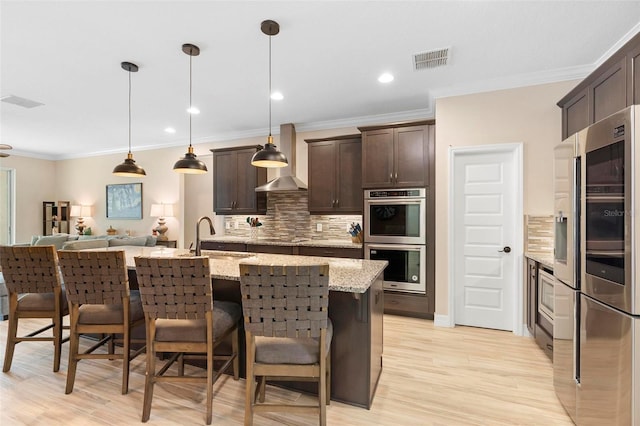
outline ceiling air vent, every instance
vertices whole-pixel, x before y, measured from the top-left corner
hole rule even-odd
[[[0,97],[0,101],[12,104],[26,108],[32,108],[43,105],[45,104],[39,102],[24,98],[12,95],[6,95],[8,96]]]
[[[413,55],[413,59],[414,69],[416,71],[433,68],[446,65],[448,60],[449,48],[444,48],[442,49],[434,50]]]

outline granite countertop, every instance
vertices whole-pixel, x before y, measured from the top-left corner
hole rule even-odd
[[[553,253],[550,251],[525,251],[525,257],[529,258],[542,264],[548,268],[553,269],[554,263]]]
[[[377,277],[384,269],[388,265],[387,261],[306,256],[222,251],[202,250],[202,254],[210,257],[211,278],[239,281],[239,263],[266,265],[276,264],[299,265],[306,265],[324,263],[328,263],[330,268],[329,283],[329,290],[334,291],[357,293],[365,293]],[[127,266],[135,269],[134,256],[154,256],[181,257],[193,255],[188,249],[177,249],[158,247],[121,246],[108,248],[105,250],[125,250]]]
[[[205,241],[225,243],[258,244],[263,245],[286,246],[326,247],[337,248],[354,248],[359,249],[363,247],[362,243],[353,243],[350,238],[340,239],[312,239],[304,238],[288,240],[282,240],[264,237],[253,238],[240,236],[220,236],[218,237],[214,237],[202,239],[200,241]]]

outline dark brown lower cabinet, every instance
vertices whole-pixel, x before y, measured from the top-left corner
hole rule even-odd
[[[385,297],[384,312],[388,314],[401,315],[429,319],[433,319],[433,313],[428,312],[429,301],[427,295],[423,295],[403,293],[389,291],[385,291]]]
[[[242,252],[246,251],[247,246],[243,243],[232,243],[209,241],[201,241],[201,250],[208,250],[231,251],[238,251]]]
[[[297,255],[328,257],[346,258],[363,259],[363,252],[362,248],[349,248],[321,247],[316,247],[301,246],[297,247],[298,251]]]
[[[282,254],[292,255],[294,250],[294,246],[267,245],[269,244],[247,244],[247,252],[256,253]]]

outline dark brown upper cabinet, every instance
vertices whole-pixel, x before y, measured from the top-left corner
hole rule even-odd
[[[640,103],[640,32],[612,55],[556,104],[562,109],[562,139],[571,135],[598,121],[631,105]]]
[[[362,214],[363,194],[361,181],[362,147],[360,135],[347,135],[332,138],[316,139],[307,139],[308,149],[308,175],[309,179],[308,196],[309,212],[314,213],[324,214],[341,213]]]
[[[362,188],[390,188],[423,187],[429,186],[429,182],[432,145],[434,137],[434,120],[415,123],[399,123],[381,126],[358,127],[362,132]]]
[[[234,148],[212,149],[213,157],[213,165],[214,211],[218,214],[246,214],[257,213],[264,214],[266,210],[266,193],[256,193],[255,188],[266,183],[267,173],[266,169],[253,166],[250,163],[252,156],[263,147],[259,145]]]

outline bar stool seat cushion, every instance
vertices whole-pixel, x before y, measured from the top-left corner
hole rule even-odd
[[[123,306],[118,304],[82,304],[78,310],[78,324],[93,325],[122,324],[123,318]],[[135,322],[144,319],[144,314],[141,302],[140,293],[135,289],[130,292],[130,322]]]
[[[273,337],[255,336],[256,354],[255,362],[266,364],[314,364],[319,362],[318,347],[318,339],[314,338],[291,338]],[[327,322],[325,352],[324,356],[326,356],[330,348],[332,338],[333,328],[330,318]]]
[[[19,295],[18,300],[18,311],[51,311],[55,309],[55,304],[54,293],[24,293]],[[62,290],[63,294],[62,298],[61,310],[66,314],[68,308],[67,299],[64,293],[64,287]]]
[[[187,342],[206,342],[206,319],[181,320],[160,318],[156,320],[156,331],[155,340],[161,342],[174,342],[178,341]],[[213,327],[214,341],[236,325],[242,316],[242,311],[239,304],[232,302],[215,300],[213,306]]]

